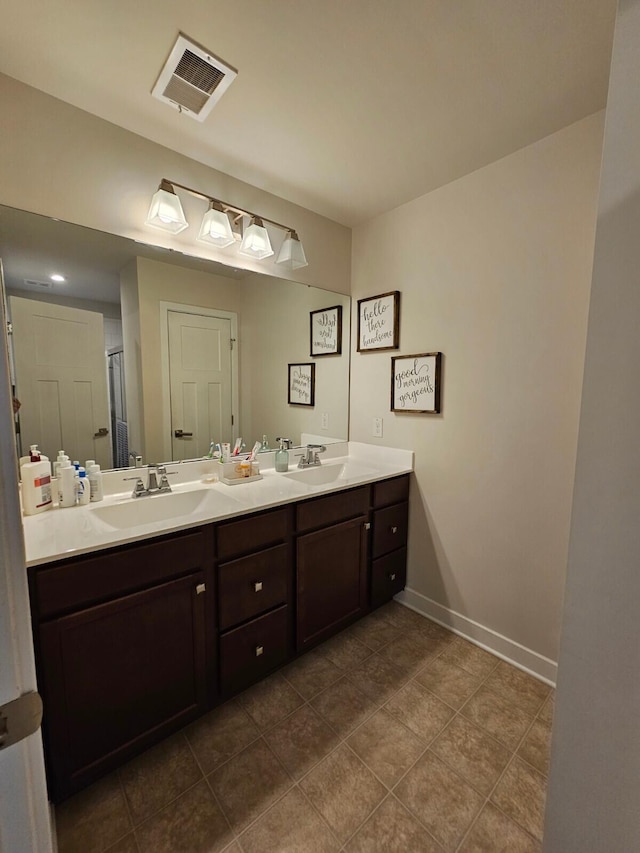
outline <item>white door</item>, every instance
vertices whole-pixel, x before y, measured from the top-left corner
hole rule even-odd
[[[193,458],[206,455],[211,441],[229,441],[232,434],[231,328],[231,320],[222,318],[174,311],[168,311],[169,372],[172,449],[172,458],[177,460]]]
[[[18,475],[15,448],[7,347],[4,333],[6,326],[4,299],[0,299],[0,394],[0,480],[2,491],[0,506],[0,706],[12,701],[22,694],[36,690],[24,552],[17,484]],[[46,789],[41,735],[40,731],[0,751],[0,851],[15,853],[48,853],[53,849]],[[0,268],[0,290],[2,285]]]
[[[51,459],[56,459],[58,450],[63,449],[75,460],[95,459],[103,468],[112,468],[106,364],[102,315],[98,313],[11,296],[10,300],[16,380],[16,393],[21,402],[20,425],[23,454],[31,444],[38,444],[40,450]]]

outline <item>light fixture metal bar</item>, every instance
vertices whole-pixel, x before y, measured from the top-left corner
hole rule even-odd
[[[237,207],[219,199],[174,181],[163,178],[161,184],[165,183],[175,188],[179,188],[195,196],[210,202],[214,202],[220,204],[225,212],[232,212],[242,216],[254,217],[271,224],[278,228],[295,234],[295,229],[273,220],[265,216],[243,209]]]

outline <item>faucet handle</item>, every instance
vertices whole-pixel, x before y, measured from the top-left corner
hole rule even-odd
[[[135,480],[136,484],[132,493],[132,497],[139,497],[148,493],[147,489],[144,485],[143,480],[139,477],[126,477],[122,480]]]

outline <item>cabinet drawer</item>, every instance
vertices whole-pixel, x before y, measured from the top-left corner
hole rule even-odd
[[[303,502],[296,506],[296,526],[298,533],[354,518],[367,512],[370,499],[370,486],[364,486],[358,488]]]
[[[276,606],[287,602],[288,594],[289,560],[289,547],[285,544],[218,566],[219,628],[225,630]]]
[[[401,502],[407,501],[409,496],[409,475],[403,475],[399,477],[375,483],[373,489],[373,506],[377,508],[382,507]]]
[[[288,535],[290,514],[288,508],[258,514],[250,517],[227,523],[221,524],[217,527],[217,558],[221,561],[226,560],[256,551],[284,542]]]
[[[399,548],[406,546],[407,540],[408,514],[408,503],[403,503],[375,511],[373,515],[373,542],[372,555],[374,559]]]
[[[282,606],[276,610],[228,632],[220,637],[220,683],[222,695],[227,695],[237,691],[261,678],[286,660],[289,654],[288,631],[288,606]]]
[[[376,608],[388,601],[406,586],[406,548],[402,548],[373,561],[372,566],[371,589],[371,608]]]
[[[203,568],[211,554],[211,527],[204,527],[183,535],[173,535],[168,538],[105,553],[92,557],[80,557],[67,563],[50,568],[39,568],[31,570],[32,594],[37,619],[42,619],[130,592],[170,578],[179,576]]]

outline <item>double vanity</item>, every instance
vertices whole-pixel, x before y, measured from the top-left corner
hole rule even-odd
[[[211,460],[167,466],[172,492],[132,499],[126,471],[105,475],[106,499],[95,505],[53,511],[25,519],[25,537],[38,677],[45,710],[43,724],[51,800],[59,801],[388,601],[405,584],[409,482],[413,453],[345,441],[329,446],[321,465],[277,474],[264,458],[261,480],[231,487],[215,481],[217,463]]]

